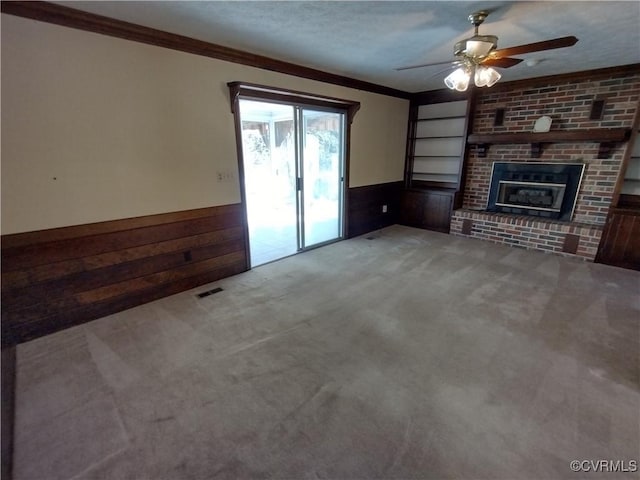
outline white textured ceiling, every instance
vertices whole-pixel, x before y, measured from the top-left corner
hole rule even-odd
[[[636,63],[640,62],[640,2],[634,1],[534,1],[530,2],[460,1],[278,1],[105,1],[55,2],[74,8],[314,68],[411,92],[443,88],[444,73],[437,74],[444,66],[439,66],[396,72],[397,67],[450,60],[454,43],[473,34],[473,28],[466,18],[476,10],[490,10],[490,16],[480,28],[480,33],[498,35],[501,48],[575,34],[580,41],[573,47],[523,55],[517,58],[540,60],[534,67],[524,63],[501,71],[504,81],[521,79]]]

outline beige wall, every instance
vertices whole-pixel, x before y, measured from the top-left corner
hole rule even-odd
[[[233,117],[229,108],[227,81],[243,81],[322,94],[362,102],[352,128],[350,187],[402,180],[408,108],[407,101],[99,35],[2,14],[2,225],[2,234],[13,233],[240,202]],[[216,172],[232,172],[233,181],[217,182]]]

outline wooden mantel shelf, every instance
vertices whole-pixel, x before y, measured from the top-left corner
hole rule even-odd
[[[562,143],[587,142],[600,143],[599,157],[603,158],[607,157],[614,143],[628,141],[630,134],[630,129],[624,128],[599,128],[597,129],[571,130],[562,130],[536,133],[530,132],[497,133],[477,134],[470,134],[466,140],[469,144],[478,146],[478,153],[480,157],[485,157],[488,146],[492,144],[511,144],[530,143],[532,147],[532,157],[539,158],[542,149],[540,144],[547,143]]]

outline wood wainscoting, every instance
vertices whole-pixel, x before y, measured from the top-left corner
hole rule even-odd
[[[2,346],[14,345],[166,296],[245,271],[248,267],[242,204],[206,208],[1,236],[2,274]]]
[[[455,190],[430,188],[428,189],[408,189],[403,192],[401,205],[402,211],[400,218],[400,223],[409,226],[446,233],[450,232],[451,217],[456,195]]]
[[[609,213],[595,261],[599,263],[631,269],[640,271],[640,208],[612,208]]]
[[[348,220],[347,238],[358,236],[399,222],[400,201],[403,185],[403,181],[393,182],[349,188],[347,192]],[[387,205],[387,211],[383,212],[383,205]]]
[[[1,349],[1,454],[1,470],[0,477],[4,480],[11,480],[12,476],[13,458],[13,449],[15,409],[16,358],[16,346],[12,346]]]

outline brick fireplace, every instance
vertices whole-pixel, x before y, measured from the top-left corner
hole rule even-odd
[[[595,258],[627,144],[626,140],[604,143],[587,140],[534,143],[504,143],[469,147],[462,209],[454,210],[451,225],[451,233],[525,248],[576,256],[589,260]],[[531,132],[536,120],[542,116],[552,117],[551,132],[595,131],[599,129],[631,129],[640,96],[640,72],[616,74],[605,73],[571,79],[545,80],[497,85],[491,89],[480,89],[477,97],[472,131],[474,135],[526,132]],[[556,219],[493,211],[487,211],[494,162],[507,163],[556,164],[584,164],[585,168],[571,219]],[[592,120],[592,103],[604,99],[604,107],[600,118]],[[502,125],[495,125],[497,116],[503,116]]]
[[[583,163],[560,163],[494,162],[492,168],[492,174],[488,198],[487,211],[566,221],[571,221],[585,166]]]

